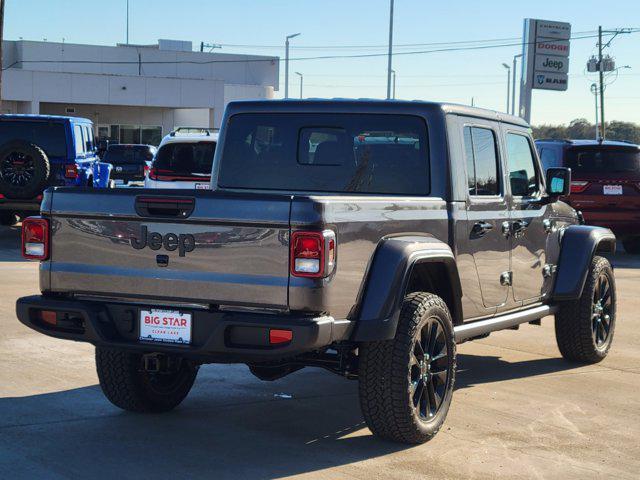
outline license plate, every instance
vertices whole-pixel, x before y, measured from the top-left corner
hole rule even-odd
[[[603,188],[603,194],[606,195],[622,195],[623,193],[622,185],[604,185]]]
[[[117,185],[121,185],[125,183],[123,179],[115,179],[115,184]]]
[[[140,333],[139,338],[141,341],[186,344],[191,344],[192,317],[191,313],[185,313],[171,310],[151,309],[149,310],[140,310]]]
[[[210,184],[208,183],[196,183],[195,185],[195,189],[202,190],[209,190],[210,188]]]

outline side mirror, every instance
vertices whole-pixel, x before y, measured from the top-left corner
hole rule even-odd
[[[571,168],[564,168],[554,167],[546,169],[546,179],[547,193],[552,199],[556,199],[561,196],[569,196],[571,188]]]

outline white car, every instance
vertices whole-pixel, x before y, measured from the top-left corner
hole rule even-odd
[[[164,137],[160,145],[151,169],[145,179],[144,188],[189,189],[210,189],[211,171],[213,159],[218,138],[218,133],[213,133],[206,129],[181,127]]]

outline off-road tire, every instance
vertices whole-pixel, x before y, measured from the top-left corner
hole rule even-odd
[[[17,216],[13,212],[9,211],[0,211],[0,225],[9,226],[11,226],[15,224],[17,220]]]
[[[109,401],[121,409],[139,413],[157,413],[170,411],[181,403],[190,391],[197,375],[198,367],[182,359],[178,372],[170,374],[152,374],[145,372],[142,366],[142,355],[122,350],[96,347],[95,357],[99,382],[103,392]],[[155,381],[168,382],[166,386],[154,385]]]
[[[30,199],[40,194],[44,189],[48,183],[51,172],[51,168],[49,160],[46,154],[41,148],[34,144],[20,140],[8,142],[0,147],[0,192],[8,198],[19,199]],[[16,185],[10,182],[6,168],[5,162],[10,163],[10,157],[13,155],[20,155],[29,160],[32,164],[33,169],[30,173],[30,179],[23,185]]]
[[[640,254],[640,237],[634,237],[628,238],[623,240],[622,242],[625,252],[629,254]]]
[[[406,295],[402,307],[395,337],[385,341],[365,342],[359,346],[359,393],[362,412],[367,425],[376,436],[393,441],[411,444],[423,443],[434,437],[444,423],[451,400],[455,378],[456,354],[452,319],[446,303],[438,296],[423,292],[417,292]],[[422,418],[416,408],[411,388],[414,369],[411,359],[416,350],[415,341],[419,339],[424,325],[435,320],[442,326],[442,345],[446,345],[447,355],[439,368],[446,370],[446,381],[442,381],[439,387],[443,389],[442,401],[432,418]]]
[[[586,363],[597,363],[604,359],[607,355],[612,343],[616,320],[616,288],[612,267],[607,259],[599,256],[594,256],[591,262],[583,292],[580,298],[574,301],[563,302],[555,316],[555,328],[557,344],[562,356],[568,360]],[[608,311],[609,321],[606,339],[599,344],[594,331],[597,320],[594,316],[596,311],[594,297],[597,293],[598,285],[604,275],[609,284],[611,305]]]

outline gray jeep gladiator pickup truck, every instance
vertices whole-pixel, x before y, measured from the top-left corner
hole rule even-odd
[[[307,366],[317,366],[358,381],[362,413],[373,434],[400,442],[417,443],[432,439],[444,422],[451,401],[456,370],[456,344],[555,315],[556,338],[561,354],[571,361],[598,362],[608,355],[616,319],[616,291],[612,266],[599,254],[615,250],[615,236],[607,229],[582,225],[578,214],[558,198],[569,194],[570,170],[556,167],[543,174],[528,125],[518,118],[484,110],[441,103],[362,100],[233,102],[227,108],[213,164],[211,191],[48,189],[39,216],[23,223],[23,254],[40,261],[40,295],[20,298],[16,304],[19,321],[45,335],[95,344],[98,377],[106,397],[117,406],[134,412],[164,412],[177,406],[190,391],[201,363],[244,363],[261,380],[274,380]]]

